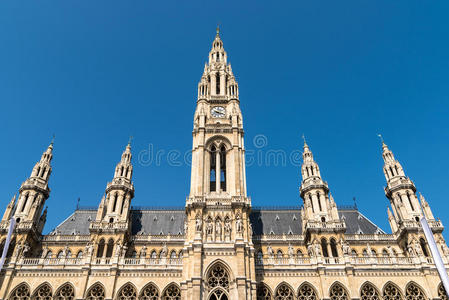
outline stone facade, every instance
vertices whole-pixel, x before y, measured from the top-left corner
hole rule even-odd
[[[431,226],[445,263],[449,264],[449,250],[442,236],[443,225],[434,217],[425,197],[417,198],[415,185],[405,174],[403,169],[386,144],[382,142],[382,153],[385,164],[383,169],[387,182],[385,193],[392,207],[387,212],[393,234],[387,234],[369,220],[354,207],[338,207],[332,196],[308,145],[304,141],[302,180],[299,193],[304,205],[294,208],[254,208],[247,194],[243,122],[238,87],[218,32],[199,84],[193,131],[191,186],[184,208],[163,208],[157,209],[133,208],[131,204],[134,194],[131,144],[127,145],[97,208],[79,208],[47,236],[41,233],[46,219],[45,201],[50,195],[48,184],[51,172],[53,144],[45,151],[29,177],[21,186],[18,198],[13,197],[6,209],[0,225],[0,242],[3,249],[11,218],[17,220],[4,267],[0,274],[0,299],[161,299],[206,300],[251,299],[276,300],[299,299],[304,300],[327,299],[340,300],[351,299],[447,299],[418,220],[424,216]]]

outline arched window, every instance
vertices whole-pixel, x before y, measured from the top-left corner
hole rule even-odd
[[[22,208],[21,207],[21,212],[23,212],[25,208],[29,197],[29,193],[28,192],[25,196],[25,197]]]
[[[150,283],[145,286],[141,292],[140,297],[139,295],[139,300],[158,300],[159,298],[159,293],[158,289],[154,284]]]
[[[114,243],[113,239],[109,239],[106,250],[106,257],[108,258],[112,257],[114,245]]]
[[[216,191],[216,184],[217,186],[216,179],[216,150],[215,146],[212,146],[210,150],[210,192]]]
[[[210,298],[209,296],[209,300],[228,300],[228,298],[225,291],[221,289],[217,289],[212,292]]]
[[[389,255],[388,251],[385,249],[383,249],[382,252],[382,256],[384,257],[388,257]]]
[[[68,250],[66,253],[66,258],[71,258],[72,257],[72,253],[71,250]]]
[[[402,294],[401,293],[397,287],[390,282],[386,284],[383,291],[383,299],[386,300],[402,300],[403,298]]]
[[[170,284],[165,290],[162,296],[162,300],[180,300],[181,298],[181,292],[179,288],[179,287],[174,284]]]
[[[2,255],[5,244],[5,240],[4,238],[0,244],[0,255]]]
[[[116,211],[116,207],[118,198],[118,193],[115,193],[113,197],[114,197],[113,208],[112,212],[113,211],[114,212]]]
[[[220,150],[220,186],[221,190],[226,191],[226,150],[224,146],[222,146]]]
[[[442,283],[441,282],[438,288],[438,295],[441,300],[448,300],[448,297],[444,287]]]
[[[370,283],[364,283],[366,284],[362,285],[361,292],[361,300],[380,300],[380,296],[379,293],[375,287]]]
[[[296,253],[297,257],[303,257],[303,254],[301,250],[299,248]]]
[[[423,300],[427,299],[422,289],[416,284],[412,282],[407,285],[405,295],[406,300]]]
[[[320,194],[321,193],[317,192],[317,199],[319,207],[319,211],[321,212],[322,211],[321,198]]]
[[[136,290],[132,284],[128,283],[121,288],[117,295],[117,299],[120,300],[136,300],[137,298],[137,294]]]
[[[216,94],[219,95],[220,93],[220,75],[218,71],[216,74]],[[217,62],[219,58],[217,54],[216,58]]]
[[[10,295],[9,299],[14,300],[30,300],[30,290],[27,284],[23,283],[22,283],[16,287]]]
[[[92,286],[86,294],[86,300],[104,300],[105,298],[105,291],[103,287],[103,286],[98,283]]]
[[[62,250],[58,252],[57,257],[57,258],[61,259],[59,258],[63,258],[63,254],[64,254]]]
[[[258,264],[263,264],[263,254],[261,250],[258,250],[258,251],[256,255],[256,259]]]
[[[329,257],[327,246],[327,242],[325,238],[322,238],[321,240],[321,244],[322,252],[324,257]]]
[[[170,254],[170,263],[172,263],[172,264],[176,262],[177,256],[176,251],[174,250],[172,250]]]
[[[80,250],[77,254],[77,258],[82,258],[83,256],[83,252]]]
[[[316,293],[312,286],[306,283],[302,285],[301,285],[299,289],[298,290],[298,300],[318,300],[317,294]]]
[[[224,266],[218,263],[209,270],[207,277],[207,286],[209,290],[210,291],[218,287],[224,288],[227,291],[229,291],[229,281],[230,281],[228,273]]]
[[[150,258],[155,260],[156,258],[157,260],[157,253],[154,249],[151,253]]]
[[[48,251],[45,257],[46,258],[51,259],[53,255],[52,251],[50,251],[52,250]]]
[[[260,283],[257,288],[257,300],[272,300],[272,294],[270,290],[264,283]]]
[[[294,293],[293,291],[287,284],[283,283],[277,288],[275,295],[275,300],[294,300]]]
[[[97,254],[97,258],[101,258],[103,255],[105,244],[105,243],[104,239],[101,239],[98,245]]]
[[[357,251],[353,249],[351,251],[351,255],[355,257],[357,257]]]
[[[424,255],[427,257],[429,256],[429,252],[428,254],[426,243],[424,239],[422,238],[420,238],[420,245],[422,249]]]
[[[74,290],[73,286],[71,284],[67,283],[66,283],[58,289],[59,290],[55,293],[54,300],[73,300],[75,299]]]
[[[181,249],[178,254],[178,256],[181,260],[183,257],[183,253],[182,249]]]
[[[52,290],[49,284],[45,283],[44,283],[35,291],[32,297],[33,300],[51,300],[52,298]]]
[[[337,283],[332,286],[330,291],[330,295],[329,295],[331,300],[349,300],[349,298],[348,294],[346,290],[341,284]]]
[[[278,250],[277,253],[277,257],[278,259],[282,259],[283,258],[283,254],[282,250]]]
[[[331,250],[333,258],[334,257],[338,257],[338,253],[335,239],[332,238],[330,241]]]
[[[367,250],[368,249],[363,249],[363,255],[364,257],[368,257],[369,256]]]

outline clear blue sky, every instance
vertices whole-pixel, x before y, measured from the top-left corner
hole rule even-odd
[[[83,205],[97,206],[130,135],[133,135],[135,197],[132,205],[159,206],[183,206],[189,191],[190,167],[169,165],[164,155],[160,164],[138,164],[138,153],[152,145],[154,150],[187,152],[190,148],[197,87],[214,36],[217,22],[221,24],[224,45],[240,86],[240,97],[248,150],[282,150],[288,153],[302,148],[301,134],[305,134],[321,170],[338,204],[351,204],[354,196],[360,211],[389,233],[386,209],[388,202],[384,195],[381,148],[377,133],[381,133],[419,190],[426,196],[436,216],[449,226],[448,209],[449,147],[448,115],[449,109],[449,1],[281,1],[200,1],[0,1],[0,137],[1,141],[0,204],[2,211],[48,145],[54,132],[56,137],[46,233],[73,212],[79,196]],[[254,205],[301,205],[299,195],[300,168],[290,162],[282,165],[256,163],[247,168],[248,192]],[[259,135],[266,136],[268,145],[256,149],[252,140]]]

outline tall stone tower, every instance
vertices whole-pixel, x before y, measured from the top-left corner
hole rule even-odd
[[[385,191],[386,196],[389,200],[393,213],[388,207],[388,217],[392,232],[401,236],[400,244],[404,251],[422,257],[430,255],[430,251],[426,245],[419,220],[424,216],[428,221],[437,241],[444,240],[441,234],[443,227],[440,221],[435,220],[429,205],[425,199],[421,195],[421,202],[417,199],[415,183],[406,176],[401,164],[395,158],[393,153],[382,140],[382,156],[384,161],[384,165],[383,169],[387,184]]]
[[[218,30],[212,45],[209,58],[198,86],[198,94],[196,110],[194,116],[191,180],[190,194],[186,202],[186,239],[183,259],[184,263],[182,288],[186,299],[208,299],[214,293],[219,300],[223,294],[229,299],[253,299],[256,287],[254,263],[254,249],[251,239],[252,231],[249,219],[251,204],[246,192],[245,157],[243,124],[239,98],[238,85],[227,58]],[[218,274],[225,274],[226,279],[215,282],[203,280],[205,278],[211,278]]]

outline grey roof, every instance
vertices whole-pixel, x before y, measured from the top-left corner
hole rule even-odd
[[[169,234],[176,235],[184,233],[185,210],[181,208],[171,209],[159,209],[137,209],[131,210],[132,228],[132,234],[136,235],[141,234],[162,235]],[[302,234],[301,217],[299,207],[295,208],[253,208],[250,218],[253,228],[254,235],[285,234]],[[78,209],[58,226],[51,234],[71,235],[82,234],[89,234],[89,223],[96,218],[96,210],[90,209]],[[346,234],[383,234],[384,232],[355,208],[339,208],[339,217],[344,220],[347,228]]]

